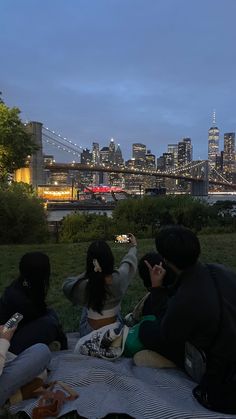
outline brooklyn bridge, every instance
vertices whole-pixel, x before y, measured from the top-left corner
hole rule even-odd
[[[91,163],[87,164],[83,164],[75,161],[75,158],[79,158],[83,148],[62,136],[47,128],[45,128],[41,122],[29,122],[26,126],[26,130],[33,135],[35,141],[38,147],[37,152],[30,158],[28,163],[29,175],[29,183],[36,187],[44,183],[44,172],[46,171],[51,173],[56,172],[67,173],[74,172],[97,172],[130,175],[136,176],[140,175],[153,177],[157,179],[165,179],[165,178],[188,181],[191,185],[191,194],[195,196],[203,196],[208,194],[209,185],[217,185],[227,191],[236,191],[236,185],[226,179],[214,168],[210,166],[208,160],[196,160],[183,166],[178,167],[172,170],[165,171],[161,171],[157,169],[143,168],[132,168],[121,165],[97,164]],[[55,161],[45,162],[43,157],[45,143],[55,147],[63,153],[70,153],[72,162],[68,163],[56,163]],[[18,174],[18,180],[20,180],[21,175]],[[24,169],[19,170],[24,171]]]

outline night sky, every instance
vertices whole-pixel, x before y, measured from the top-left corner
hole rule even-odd
[[[126,159],[131,156],[131,143],[142,142],[158,156],[167,150],[167,143],[176,143],[184,137],[192,137],[194,158],[207,158],[207,137],[212,118],[212,111],[216,109],[216,121],[221,133],[220,149],[223,145],[223,132],[236,131],[236,57],[235,34],[236,0],[4,0],[0,0],[1,27],[0,32],[0,90],[7,105],[19,107],[22,111],[22,119],[42,121],[44,125],[83,146],[90,148],[93,141],[98,141],[102,147],[108,144],[112,136],[119,143]],[[57,160],[67,160],[68,156],[60,156]]]

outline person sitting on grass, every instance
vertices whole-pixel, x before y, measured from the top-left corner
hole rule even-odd
[[[10,342],[15,332],[16,328],[6,330],[2,324],[0,327],[0,408],[9,400],[11,404],[24,398],[28,398],[32,395],[32,391],[35,390],[42,385],[43,381],[41,377],[35,378],[46,369],[50,361],[51,355],[49,348],[43,344],[36,344],[23,351],[19,356],[14,356],[8,352],[7,352],[10,345]]]
[[[146,262],[151,266],[160,265],[161,263],[165,271],[165,275],[163,279],[163,287],[165,287],[167,291],[167,295],[170,296],[174,293],[175,282],[177,278],[173,270],[166,265],[163,258],[156,252],[149,252],[144,255],[139,261],[138,265],[138,269],[139,275],[142,280],[144,285],[149,292],[146,296],[147,296],[144,302],[143,306],[142,315],[148,315],[152,314],[156,315],[159,314],[158,295],[156,292],[156,288],[152,286],[152,284],[149,269]],[[166,306],[167,304],[168,298],[166,298]],[[165,308],[163,303],[163,305],[163,311]]]
[[[19,264],[19,269],[20,273],[17,279],[12,282],[5,290],[0,300],[0,324],[4,324],[16,311],[23,315],[23,319],[19,325],[11,340],[10,351],[17,355],[27,348],[37,343],[43,343],[49,345],[54,349],[67,349],[67,338],[63,332],[57,315],[55,311],[47,306],[46,299],[49,287],[50,273],[50,263],[47,255],[40,252],[30,252],[23,255]]]
[[[185,227],[176,225],[161,228],[156,238],[156,248],[165,261],[166,265],[171,267],[178,277],[174,295],[168,298],[168,291],[163,285],[165,270],[161,264],[152,266],[147,262],[150,273],[153,288],[156,288],[159,304],[159,311],[156,321],[144,321],[139,330],[139,339],[146,348],[157,352],[173,361],[178,366],[187,370],[192,377],[199,385],[194,389],[193,394],[201,404],[210,409],[226,413],[236,413],[236,273],[224,265],[200,263],[199,258],[201,250],[198,238],[192,231]],[[163,312],[163,304],[166,305],[166,297],[169,301],[166,308]],[[199,371],[203,371],[200,377],[195,378]]]
[[[158,294],[155,287],[153,287],[148,266],[154,267],[156,265],[162,265],[165,270],[165,275],[163,281],[163,285],[167,290],[165,302],[162,299],[162,311],[166,311],[168,300],[168,296],[170,296],[174,293],[176,280],[176,275],[171,269],[166,266],[163,258],[156,252],[148,252],[138,261],[138,269],[139,275],[143,282],[144,287],[147,289],[148,293],[144,295],[134,308],[133,312],[128,314],[125,318],[125,322],[130,328],[125,345],[125,356],[129,357],[133,356],[134,363],[139,366],[158,367],[171,367],[175,366],[172,362],[156,353],[149,350],[145,350],[145,346],[140,341],[139,336],[139,329],[144,321],[155,321],[156,316],[160,315],[160,311]]]
[[[80,337],[87,335],[87,334],[104,326],[115,322],[121,318],[120,311],[120,303],[137,269],[136,244],[137,246],[136,238],[130,233],[130,248],[128,252],[122,260],[118,269],[114,269],[114,256],[108,244],[102,240],[97,240],[90,244],[87,252],[86,271],[78,276],[66,279],[63,285],[63,291],[66,297],[74,303],[83,307],[79,330]]]

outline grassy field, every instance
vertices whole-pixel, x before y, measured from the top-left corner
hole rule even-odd
[[[68,275],[75,275],[83,272],[85,265],[85,260],[88,243],[81,243],[79,244],[55,244],[33,245],[22,245],[0,246],[0,293],[3,291],[4,287],[17,277],[18,273],[18,264],[21,257],[27,251],[38,250],[47,253],[50,258],[51,264],[51,284],[48,299],[48,303],[55,308],[59,315],[65,331],[76,331],[78,327],[80,313],[78,307],[73,307],[69,301],[63,295],[61,289],[63,281]],[[236,270],[236,233],[228,234],[199,236],[201,242],[202,250],[201,258],[203,261],[223,263],[228,265]],[[144,288],[137,274],[130,286],[122,304],[122,312],[125,313],[129,312],[144,292]],[[153,239],[138,240],[138,258],[148,251],[156,249]],[[126,245],[110,243],[113,252],[115,256],[116,266],[118,266],[121,259],[125,254],[127,250]]]
[[[77,331],[79,322],[79,309],[72,306],[70,302],[63,296],[61,289],[62,283],[65,278],[70,275],[75,275],[82,272],[85,266],[85,259],[88,243],[82,243],[78,244],[64,244],[24,245],[0,246],[0,295],[6,285],[18,275],[18,264],[21,257],[25,252],[37,250],[47,253],[50,258],[52,271],[51,278],[51,285],[48,299],[48,303],[55,308],[59,315],[65,331]],[[213,262],[222,263],[232,267],[236,272],[236,233],[228,234],[199,236],[202,249],[201,260],[205,262]],[[130,286],[122,304],[122,309],[123,315],[131,311],[133,307],[145,291],[137,274]],[[153,240],[138,240],[138,257],[151,250],[155,250],[155,245]],[[125,245],[110,243],[113,252],[115,256],[116,266],[118,266],[121,259],[125,254],[127,250]],[[110,415],[105,418],[108,419],[128,418],[126,415]],[[71,413],[62,418],[69,419],[75,419],[79,417],[76,413]],[[18,415],[17,418],[21,419],[26,416]]]

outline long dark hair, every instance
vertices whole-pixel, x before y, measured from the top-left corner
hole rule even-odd
[[[41,252],[30,252],[25,254],[24,254],[19,263],[19,268],[20,274],[17,281],[22,287],[25,293],[37,306],[44,304],[47,293],[49,288],[50,268],[50,263],[49,259],[47,255]]]
[[[89,247],[87,252],[86,271],[86,277],[88,278],[88,282],[86,288],[86,300],[88,308],[91,308],[95,311],[101,314],[108,294],[109,293],[105,278],[113,273],[114,269],[114,257],[111,250],[109,246],[105,241],[101,240],[97,240],[92,243]]]

